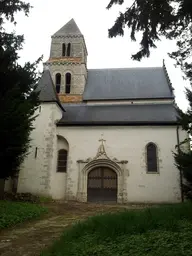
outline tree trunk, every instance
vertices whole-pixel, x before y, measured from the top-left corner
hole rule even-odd
[[[4,195],[5,179],[0,179],[0,199],[3,199]]]

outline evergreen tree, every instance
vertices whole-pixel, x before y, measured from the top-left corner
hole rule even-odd
[[[29,136],[32,129],[33,122],[35,118],[34,114],[39,104],[38,99],[38,93],[34,91],[37,83],[38,75],[36,69],[40,59],[33,63],[32,64],[28,62],[23,66],[18,64],[19,52],[22,48],[23,40],[23,36],[17,35],[13,33],[6,33],[4,27],[4,22],[7,21],[16,23],[14,17],[17,12],[22,11],[28,16],[30,6],[29,4],[19,0],[1,0],[0,3],[0,145],[1,143],[0,158],[1,165],[0,172],[0,179],[4,180],[16,174],[19,170],[21,164],[28,151],[30,143],[30,139]]]
[[[192,51],[192,0],[126,0],[128,1],[120,0],[111,0],[106,9],[110,9],[115,4],[121,5],[125,3],[130,4],[124,12],[119,14],[113,26],[109,30],[109,37],[123,36],[126,28],[131,30],[130,36],[133,41],[136,41],[136,34],[142,32],[142,37],[140,43],[141,47],[138,52],[132,55],[132,59],[140,61],[143,57],[149,57],[151,48],[156,48],[156,42],[160,40],[163,37],[176,40],[177,44],[177,50],[169,54],[170,57],[174,59],[183,72],[185,78],[189,80],[192,86],[192,61],[191,57]],[[180,145],[178,148],[178,152],[174,154],[176,165],[188,182],[184,188],[188,196],[192,197],[192,152],[181,151]],[[179,121],[185,131],[191,136],[192,134],[192,91],[186,88],[186,95],[189,102],[189,108],[185,114],[179,107],[177,110],[179,114]]]

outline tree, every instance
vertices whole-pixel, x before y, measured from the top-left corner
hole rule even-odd
[[[141,47],[138,52],[132,55],[132,59],[140,61],[142,58],[150,56],[150,51],[152,48],[156,48],[156,42],[160,40],[163,37],[176,40],[177,46],[177,50],[169,54],[170,57],[174,59],[183,72],[185,78],[189,80],[192,86],[192,61],[191,57],[192,51],[192,0],[132,0],[128,1],[129,5],[124,13],[120,13],[114,24],[109,30],[109,37],[123,36],[126,27],[131,31],[130,36],[133,41],[136,41],[136,35],[140,32],[142,32],[142,37],[140,43]],[[187,186],[185,186],[186,192],[192,199],[192,151],[185,152],[178,147],[178,152],[174,154],[176,165],[183,174],[188,182]],[[179,115],[179,121],[185,131],[191,136],[192,134],[192,91],[186,88],[186,95],[189,102],[189,108],[185,114],[181,109],[177,108]],[[126,1],[122,0],[111,0],[107,7],[108,10],[115,4],[121,5]]]
[[[13,33],[7,34],[4,29],[4,24],[5,20],[16,23],[14,17],[16,13],[22,11],[28,16],[30,6],[29,4],[19,0],[1,0],[0,3],[0,82],[1,80],[0,89],[0,142],[1,147],[0,154],[0,160],[1,164],[0,173],[0,179],[4,180],[15,175],[19,170],[21,164],[27,154],[30,144],[30,138],[29,136],[33,127],[33,122],[35,118],[35,111],[39,105],[38,98],[38,93],[34,90],[37,84],[38,76],[36,69],[40,59],[33,63],[28,62],[23,66],[19,65],[18,62],[19,57],[18,53],[22,48],[23,40],[24,40],[23,36],[17,35]]]

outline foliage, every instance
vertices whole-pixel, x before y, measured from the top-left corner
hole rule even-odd
[[[13,33],[7,34],[3,28],[4,24],[4,21],[7,20],[11,22],[15,22],[14,17],[15,13],[23,10],[27,16],[30,6],[29,4],[18,0],[4,0],[0,2],[0,79],[1,83],[0,90],[0,118],[1,122],[0,131],[0,139],[1,143],[0,158],[1,165],[6,167],[0,169],[0,179],[5,179],[13,175],[19,171],[20,164],[21,164],[28,151],[30,143],[29,135],[33,127],[33,122],[35,118],[34,114],[39,104],[38,99],[38,93],[34,91],[38,80],[39,76],[36,72],[37,65],[41,59],[39,59],[34,63],[27,62],[24,66],[19,65],[18,62],[19,57],[18,52],[22,47],[24,39],[23,36],[17,35]]]
[[[160,38],[164,37],[168,39],[175,39],[177,43],[177,50],[168,55],[176,61],[176,65],[180,67],[183,72],[185,78],[189,80],[192,85],[192,63],[191,59],[192,51],[192,0],[163,0],[159,1],[155,0],[149,0],[145,1],[141,0],[134,0],[132,1],[128,1],[130,4],[124,13],[120,13],[113,26],[109,30],[109,37],[123,36],[125,28],[128,27],[131,31],[131,39],[135,41],[136,40],[136,36],[140,31],[142,34],[142,38],[140,43],[141,49],[136,53],[132,55],[132,59],[140,61],[144,57],[149,57],[151,48],[156,48],[156,42],[160,40]],[[187,180],[187,195],[192,194],[192,162],[191,158],[192,156],[191,152],[183,152],[180,150],[174,155],[176,164],[179,169]],[[189,109],[185,114],[181,109],[177,108],[179,116],[179,121],[185,131],[192,137],[192,125],[188,125],[192,123],[192,91],[186,88],[186,96],[189,103]],[[115,3],[120,5],[126,2],[123,0],[111,0],[107,8],[110,9]]]
[[[25,202],[36,203],[40,203],[41,201],[39,196],[34,195],[30,193],[13,193],[5,192],[4,195],[4,200],[8,200],[20,202]]]
[[[139,0],[135,0],[126,2],[131,3],[124,13],[121,12],[116,20],[114,25],[109,29],[109,37],[115,37],[119,35],[123,36],[125,27],[126,25],[131,31],[131,39],[135,41],[136,39],[136,34],[142,31],[141,48],[137,53],[131,57],[136,60],[140,60],[144,57],[149,57],[150,53],[150,49],[156,47],[156,41],[159,41],[161,36],[165,36],[166,38],[173,39],[175,38],[179,40],[183,36],[183,32],[185,36],[187,31],[189,32],[189,28],[191,28],[192,14],[192,4],[191,0],[160,0],[162,1],[150,0],[145,1]],[[125,1],[123,0],[111,0],[107,7],[109,9],[115,4],[122,5]],[[180,47],[179,41],[178,42],[178,46]]]
[[[186,180],[185,181],[183,184],[183,191],[187,199],[192,199],[192,151],[186,152],[185,152],[181,150],[180,151],[179,153],[174,153],[175,160],[177,168],[182,170],[183,173]]]
[[[47,209],[39,205],[27,203],[19,202],[4,201],[0,201],[0,230],[14,225],[20,223],[25,222],[23,221],[29,220],[40,217],[42,214],[47,212]]]
[[[51,248],[43,252],[40,256],[57,256],[64,255],[68,256],[72,255],[91,256],[89,255],[100,256],[106,255],[110,256],[131,255],[136,256],[143,255],[154,256],[171,255],[178,256],[191,254],[192,246],[191,242],[192,236],[192,204],[190,203],[183,204],[162,206],[155,208],[150,208],[142,210],[126,211],[114,214],[109,214],[101,215],[90,218],[86,221],[78,223],[64,232],[60,240],[56,241]]]
[[[39,202],[42,203],[49,203],[54,201],[51,197],[47,196],[40,196],[39,198]]]

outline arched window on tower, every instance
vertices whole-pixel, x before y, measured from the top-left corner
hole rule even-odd
[[[63,42],[62,47],[62,56],[66,56],[66,46]]]
[[[61,74],[59,73],[57,73],[55,77],[56,91],[58,93],[60,93],[61,81]]]
[[[70,93],[71,85],[71,74],[70,73],[66,73],[65,78],[65,93],[68,94]]]
[[[146,148],[147,168],[147,172],[150,173],[157,173],[158,171],[158,167],[157,160],[158,162],[157,156],[158,158],[157,153],[157,147],[154,143],[150,142],[151,143],[147,144]]]
[[[71,45],[72,44],[68,43],[67,48],[67,56],[70,56],[71,54]]]
[[[63,149],[60,149],[58,152],[57,168],[57,172],[66,172],[67,170],[67,160],[68,154],[67,150]]]

